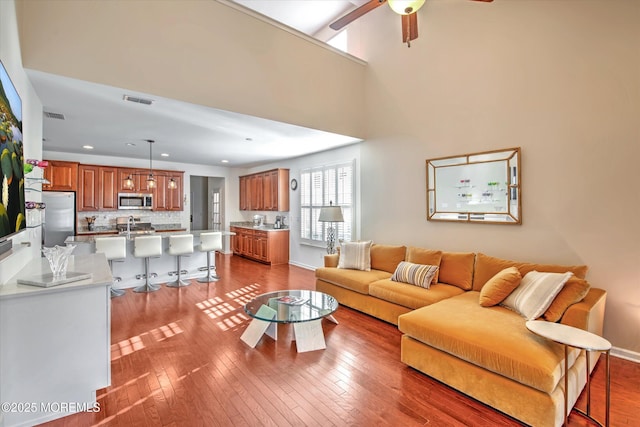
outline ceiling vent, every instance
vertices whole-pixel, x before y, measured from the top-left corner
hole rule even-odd
[[[51,112],[46,112],[45,110],[44,115],[47,119],[48,118],[52,119],[65,120],[65,118],[64,114]]]
[[[153,100],[132,96],[127,95],[123,95],[123,100],[141,104],[148,105],[152,105],[153,101]]]

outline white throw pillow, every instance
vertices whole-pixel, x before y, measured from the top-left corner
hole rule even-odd
[[[345,269],[352,269],[368,271],[371,271],[370,249],[373,241],[364,241],[362,242],[341,242],[338,268]]]
[[[541,316],[551,304],[566,282],[572,277],[573,273],[569,272],[565,273],[554,273],[531,271],[524,276],[520,284],[501,304],[502,305],[517,312],[528,320],[534,320]]]

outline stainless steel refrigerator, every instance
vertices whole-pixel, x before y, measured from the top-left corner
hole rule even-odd
[[[76,228],[76,205],[74,192],[60,192],[44,191],[42,195],[42,199],[45,204],[45,213],[43,233],[43,242],[44,246],[49,247],[56,245],[63,245],[66,237],[75,235]]]

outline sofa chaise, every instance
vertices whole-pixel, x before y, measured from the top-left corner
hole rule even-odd
[[[526,317],[503,304],[510,298],[499,294],[495,304],[487,300],[496,299],[495,290],[502,286],[501,278],[518,276],[523,282],[528,273],[542,272],[566,276],[563,283],[554,294],[540,319],[562,323],[602,335],[606,291],[592,287],[584,280],[587,266],[568,266],[519,262],[492,257],[481,253],[440,251],[414,247],[373,244],[368,249],[368,264],[361,268],[339,268],[339,254],[325,256],[325,267],[316,269],[316,289],[334,296],[342,304],[396,325],[403,334],[401,341],[401,360],[408,365],[482,402],[527,424],[535,426],[561,426],[564,413],[564,347],[534,334],[525,327]],[[572,349],[569,353],[569,403],[572,408],[586,382],[586,353]],[[437,266],[427,288],[398,280],[400,267]],[[503,286],[498,293],[508,293]]]

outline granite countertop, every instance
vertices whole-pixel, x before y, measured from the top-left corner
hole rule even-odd
[[[132,241],[139,236],[152,236],[157,235],[165,239],[172,235],[187,234],[193,234],[194,236],[199,238],[200,234],[207,232],[220,231],[218,230],[193,230],[188,232],[184,229],[179,230],[157,230],[153,233],[145,234],[133,234],[126,240]],[[94,243],[96,237],[100,236],[97,234],[85,234],[81,235],[79,234],[74,236],[69,236],[65,241],[66,244],[90,244]],[[228,231],[222,231],[223,236],[228,236],[235,235],[235,233]],[[121,236],[126,238],[126,234],[121,234]]]
[[[253,222],[249,221],[243,222],[230,222],[230,227],[235,227],[249,229],[253,230],[272,231],[278,232],[281,231],[289,231],[289,227],[287,226],[283,228],[274,228],[274,224],[264,224],[263,226],[257,227],[253,225]]]
[[[112,234],[118,234],[119,230],[113,226],[97,226],[90,230],[85,226],[79,227],[76,231],[76,235],[89,235]],[[152,225],[152,228],[158,232],[177,231],[186,231],[185,227],[178,223],[174,224],[160,224]]]

